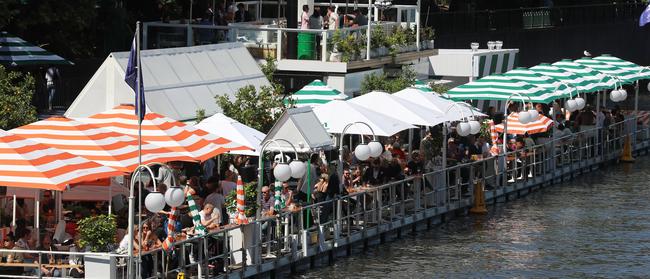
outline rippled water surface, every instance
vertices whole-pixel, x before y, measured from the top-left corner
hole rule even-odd
[[[294,278],[614,278],[628,277],[650,278],[650,159],[641,158],[633,165],[608,167],[583,176],[572,181],[546,188],[515,201],[495,206],[487,216],[469,216],[456,219],[428,231],[405,237],[396,241],[373,247],[347,258],[340,258],[332,266],[316,269]]]

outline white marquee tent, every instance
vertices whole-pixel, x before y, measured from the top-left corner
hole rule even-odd
[[[260,86],[270,84],[251,55],[241,43],[224,43],[219,44],[188,47],[148,50],[142,50],[143,79],[148,110],[161,114],[180,121],[195,120],[197,109],[204,109],[207,117],[221,111],[215,100],[215,96],[220,95],[234,96],[238,89],[247,85]],[[110,54],[83,89],[64,115],[73,118],[82,118],[111,109],[121,104],[134,103],[134,91],[123,81],[128,60],[129,52],[119,52]]]

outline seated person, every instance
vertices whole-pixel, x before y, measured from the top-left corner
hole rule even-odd
[[[43,251],[50,251],[57,250],[53,247],[52,238],[52,234],[46,233],[41,241],[41,245],[36,249]],[[40,266],[42,276],[49,277],[57,277],[61,276],[60,270],[54,267],[50,267]],[[41,254],[39,258],[36,262],[43,264],[54,264],[56,261],[56,256],[53,254]]]
[[[413,175],[418,175],[422,174],[424,169],[424,165],[422,161],[418,151],[413,151],[411,156],[411,160],[407,163],[407,166],[405,170],[405,173],[410,176]]]
[[[262,187],[262,211],[264,215],[271,215],[275,214],[274,209],[275,200],[272,194],[271,193],[270,188],[269,186],[266,186]]]
[[[0,252],[0,258],[2,262],[10,263],[17,262],[23,262],[23,254],[14,252]],[[20,267],[0,267],[0,274],[13,275],[19,275],[23,273],[24,269]],[[11,233],[6,236],[3,242],[2,249],[11,250],[16,250],[15,245],[15,241],[14,237]]]
[[[219,209],[215,209],[214,205],[210,203],[205,203],[203,210],[200,211],[199,214],[201,218],[201,224],[207,228],[208,229],[213,229],[218,228],[221,222],[221,216],[220,211]]]
[[[372,162],[370,167],[366,169],[361,179],[364,185],[369,185],[378,186],[384,183],[386,178],[384,171],[381,167],[380,160],[375,158]]]

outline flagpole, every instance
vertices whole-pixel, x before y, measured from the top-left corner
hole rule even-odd
[[[129,200],[129,214],[128,218],[129,248],[128,254],[129,258],[129,264],[127,270],[127,274],[128,278],[135,278],[134,269],[134,218],[134,191],[135,193],[134,184],[136,183],[130,183]],[[138,21],[136,25],[135,37],[136,61],[137,68],[136,77],[135,95],[136,103],[135,109],[138,110],[139,106],[140,90],[140,49],[139,43],[140,35],[140,22]],[[140,114],[138,114],[138,168],[134,171],[138,172],[138,181],[140,177],[138,170],[141,163],[141,127]],[[139,188],[141,187],[141,183],[139,183]]]

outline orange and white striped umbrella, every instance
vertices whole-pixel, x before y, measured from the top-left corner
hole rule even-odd
[[[238,178],[236,186],[236,205],[237,212],[235,218],[235,223],[238,224],[247,224],[248,220],[245,214],[245,191],[241,176],[238,176]]]
[[[122,175],[123,173],[110,167],[104,166],[86,159],[10,133],[0,129],[0,185],[25,188],[34,188],[60,191],[65,189],[66,185],[83,181],[94,180],[109,177]]]
[[[526,133],[530,135],[533,134],[546,132],[551,126],[553,123],[552,119],[549,118],[540,114],[537,119],[526,124],[522,124],[519,120],[519,114],[516,112],[512,112],[507,118],[507,126],[508,130],[507,133],[510,134],[522,135]],[[498,132],[502,133],[504,129],[504,124],[500,124],[495,127]]]
[[[10,132],[38,142],[87,159],[98,163],[102,165],[111,167],[124,172],[132,172],[138,167],[138,142],[137,138],[119,133],[91,124],[81,122],[65,117],[53,117],[11,130]],[[194,159],[161,147],[142,141],[142,163],[177,161],[193,161]]]
[[[156,113],[149,112],[145,116],[142,122],[142,140],[170,150],[184,156],[188,156],[196,160],[203,161],[223,153],[233,150],[247,149],[247,147],[234,143],[229,140],[215,136],[209,137],[204,137],[190,129],[187,129],[187,125]],[[80,121],[92,124],[123,134],[136,137],[138,136],[138,118],[135,114],[133,105],[121,105],[105,112],[93,115],[88,118],[79,119]]]

